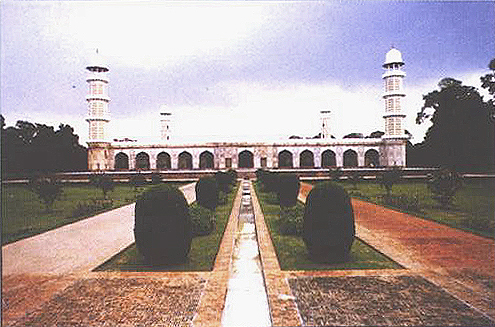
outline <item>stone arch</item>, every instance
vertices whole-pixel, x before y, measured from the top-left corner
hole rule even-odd
[[[208,151],[205,151],[201,153],[199,157],[199,165],[200,169],[213,169],[214,167],[214,157],[212,153]]]
[[[281,168],[292,168],[293,166],[293,155],[290,151],[286,150],[282,150],[278,155],[278,167]]]
[[[247,150],[243,150],[245,151],[240,152],[238,158],[238,167],[241,168],[253,168],[254,166],[254,157],[253,153]]]
[[[358,156],[356,152],[356,151],[350,149],[346,151],[345,151],[343,155],[343,166],[346,167],[358,167]]]
[[[117,170],[128,170],[129,168],[129,159],[128,155],[122,152],[119,152],[115,157],[115,162],[114,169]]]
[[[321,167],[326,168],[332,167],[336,167],[336,153],[331,150],[324,150],[321,156]]]
[[[157,164],[157,169],[162,170],[171,169],[171,156],[166,152],[161,152],[157,155],[157,159],[156,166]]]
[[[366,151],[365,156],[365,166],[368,167],[378,167],[379,165],[379,155],[378,151],[374,149],[369,149],[371,150]]]
[[[178,157],[178,169],[185,170],[191,170],[192,168],[192,156],[189,152],[185,151],[184,151],[180,153]]]
[[[136,170],[149,170],[150,168],[150,159],[149,155],[145,152],[141,152],[136,155],[135,164]]]
[[[303,150],[305,151],[301,152],[299,157],[300,159],[300,167],[303,168],[313,168],[314,166],[314,153],[308,150]]]

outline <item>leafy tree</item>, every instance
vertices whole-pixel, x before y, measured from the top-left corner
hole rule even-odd
[[[74,129],[68,125],[60,124],[58,131],[50,126],[22,121],[18,121],[15,126],[5,127],[5,120],[2,116],[2,127],[1,131],[2,145],[2,173],[20,173],[70,171],[81,171],[87,169],[87,150],[83,146],[79,145],[79,137],[74,134]]]
[[[110,176],[106,174],[94,174],[90,175],[90,184],[91,184],[100,189],[101,189],[103,196],[104,199],[107,199],[107,195],[109,191],[112,191],[115,187],[115,183],[111,177],[112,176]]]
[[[420,124],[429,120],[434,124],[428,130],[423,142],[413,147],[415,165],[421,165],[443,167],[461,171],[484,170],[491,170],[494,166],[494,151],[495,126],[490,116],[493,111],[493,104],[485,102],[475,87],[462,85],[462,82],[451,78],[445,78],[439,82],[439,89],[429,93],[423,97],[424,105],[417,116],[416,122]]]
[[[492,72],[481,77],[482,87],[488,89],[488,91],[491,95],[495,95],[495,58],[490,61],[490,62],[488,66],[492,71]]]
[[[388,199],[391,195],[391,193],[393,185],[397,184],[401,180],[402,176],[400,169],[396,167],[394,167],[394,168],[386,170],[380,175],[378,176],[380,184],[385,188],[386,192],[386,196]]]
[[[36,178],[30,181],[31,190],[37,194],[42,203],[44,203],[46,208],[46,212],[51,212],[53,207],[54,201],[60,197],[63,193],[63,189],[61,183],[55,180],[48,178]]]
[[[433,198],[440,203],[443,208],[447,208],[452,205],[454,195],[462,186],[462,177],[458,173],[451,171],[447,169],[443,169],[442,171],[436,172],[428,182],[428,187],[433,194],[434,194]]]

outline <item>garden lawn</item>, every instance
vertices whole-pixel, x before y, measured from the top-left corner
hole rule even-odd
[[[349,192],[351,196],[365,200],[376,204],[385,206],[423,218],[447,225],[456,228],[472,232],[482,236],[495,238],[495,182],[492,180],[480,179],[467,179],[463,181],[463,187],[454,195],[453,205],[449,208],[443,208],[433,199],[433,195],[427,186],[427,182],[419,182],[415,181],[407,182],[401,182],[393,186],[391,194],[397,196],[401,196],[417,202],[418,211],[399,206],[387,206],[384,202],[385,189],[379,184],[373,181],[361,181],[354,186],[348,181],[338,182]]]
[[[226,203],[217,206],[215,213],[216,217],[216,226],[213,232],[206,236],[200,236],[193,238],[187,262],[179,264],[159,267],[154,267],[146,263],[143,257],[138,251],[135,243],[119,253],[100,266],[95,269],[95,271],[212,271],[214,263],[229,217],[231,213],[234,199],[237,192],[238,185],[228,194]]]
[[[39,200],[38,196],[25,185],[10,185],[6,184],[2,186],[2,245],[35,235],[72,223],[108,210],[116,208],[135,202],[136,196],[142,192],[145,188],[139,188],[135,191],[133,187],[127,184],[116,184],[115,189],[108,193],[107,207],[92,210],[95,201],[101,204],[103,196],[101,190],[91,185],[85,184],[64,184],[62,196],[54,202],[53,210],[47,213],[44,204]],[[85,212],[77,214],[76,209],[79,206],[87,207],[89,209]]]
[[[336,264],[328,264],[316,263],[310,260],[307,250],[302,237],[298,236],[281,235],[278,230],[278,225],[277,220],[279,219],[280,207],[278,204],[274,204],[275,196],[271,193],[267,193],[261,192],[257,184],[255,187],[260,204],[264,215],[265,221],[270,232],[280,265],[282,270],[331,270],[354,269],[398,269],[402,267],[356,237],[351,248],[351,257],[348,262]]]

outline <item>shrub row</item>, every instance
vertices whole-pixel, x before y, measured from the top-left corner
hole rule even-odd
[[[277,203],[282,207],[291,207],[296,205],[297,201],[297,197],[299,192],[300,184],[299,178],[296,174],[288,173],[278,173],[267,171],[259,168],[256,172],[256,176],[260,183],[262,188],[266,192],[275,192],[277,196]]]

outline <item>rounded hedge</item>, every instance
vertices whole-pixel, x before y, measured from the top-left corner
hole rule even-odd
[[[231,182],[232,176],[230,175],[226,172],[221,171],[217,171],[215,174],[215,178],[217,185],[219,189],[220,190],[226,193],[229,193],[231,188]]]
[[[355,236],[354,215],[349,195],[342,187],[336,184],[327,182],[316,185],[310,192],[306,200],[305,210],[303,220],[303,239],[310,255],[314,261],[323,262],[342,262],[348,260],[351,247]]]
[[[196,198],[196,202],[203,207],[207,208],[214,211],[218,203],[219,191],[217,185],[216,179],[211,176],[202,176],[198,181],[195,186]]]
[[[279,174],[278,179],[277,188],[277,192],[279,203],[281,207],[291,207],[297,205],[297,199],[299,191],[300,185],[299,177],[295,174],[289,173],[291,174]]]
[[[197,203],[194,203],[190,206],[189,210],[192,223],[192,227],[193,237],[209,235],[215,228],[216,222],[216,216],[214,211],[202,206]]]
[[[175,187],[164,185],[160,185],[151,188],[142,194],[138,199],[135,206],[135,225],[134,232],[136,245],[140,253],[144,256],[145,260],[153,265],[160,265],[181,262],[185,260],[190,250],[192,235],[192,225],[189,213],[189,208],[186,200],[182,192]]]

